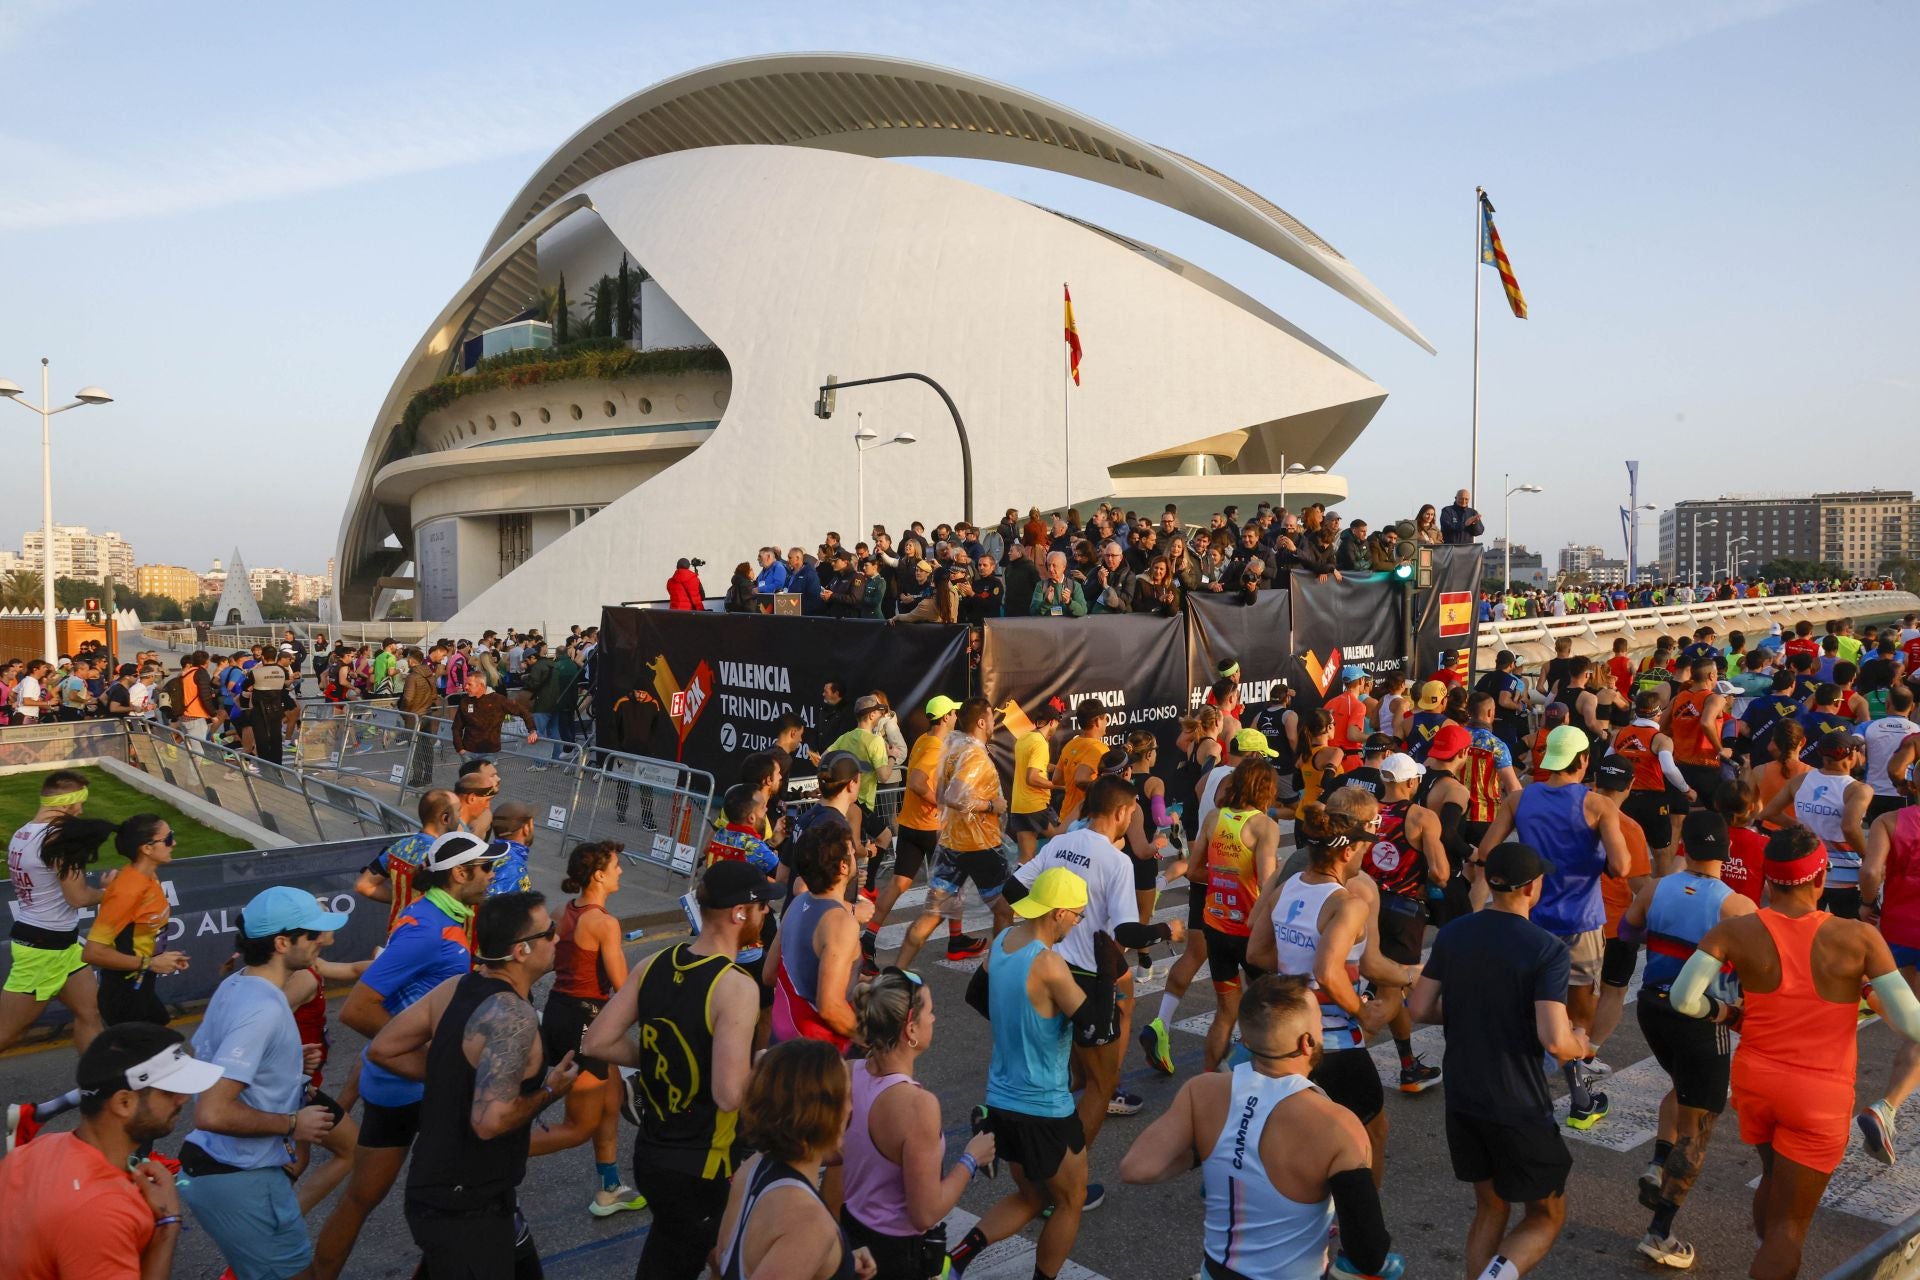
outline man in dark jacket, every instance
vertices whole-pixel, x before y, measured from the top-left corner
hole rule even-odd
[[[1003,600],[1003,614],[1009,617],[1030,616],[1032,596],[1039,583],[1039,575],[1029,549],[1019,542],[1008,543],[1005,550],[1002,576],[1004,585]]]
[[[808,562],[803,551],[796,546],[789,551],[787,560],[788,578],[785,591],[800,594],[803,615],[817,616],[823,612],[821,593],[822,585],[819,573],[814,564]]]
[[[825,571],[820,574],[821,582],[822,612],[831,617],[848,618],[857,616],[865,591],[853,572],[850,552],[843,546],[837,546],[832,549]]]
[[[1481,515],[1470,504],[1470,492],[1463,488],[1457,492],[1454,503],[1443,509],[1440,514],[1439,521],[1443,543],[1450,545],[1470,545],[1485,531]]]
[[[1366,545],[1368,534],[1367,521],[1356,519],[1342,533],[1337,542],[1336,565],[1344,572],[1367,572],[1370,565]]]

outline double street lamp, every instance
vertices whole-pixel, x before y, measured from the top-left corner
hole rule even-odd
[[[1718,517],[1710,517],[1703,520],[1699,512],[1695,512],[1692,519],[1692,548],[1689,560],[1687,579],[1689,584],[1698,583],[1699,555],[1699,530],[1703,524],[1710,528],[1718,525]]]
[[[877,433],[865,426],[863,413],[857,413],[857,428],[853,437],[857,455],[856,485],[857,489],[857,517],[854,535],[855,542],[867,536],[867,528],[864,516],[864,455],[868,452],[894,444],[909,445],[917,442],[917,437],[909,430],[903,430],[886,440],[880,440]]]
[[[1292,475],[1309,475],[1318,476],[1326,474],[1326,466],[1317,464],[1310,466],[1296,462],[1289,465],[1284,454],[1280,457],[1280,478],[1279,505],[1283,513],[1287,508],[1287,476]]]
[[[37,406],[22,399],[23,390],[17,383],[0,378],[0,398],[8,399],[40,415],[42,424],[43,578],[43,654],[49,663],[56,663],[59,655],[55,619],[55,578],[54,527],[52,509],[50,420],[52,416],[86,405],[103,405],[111,402],[113,398],[97,386],[86,387],[77,392],[74,401],[57,408],[51,407],[49,361],[44,357],[41,362],[42,380],[41,402]]]
[[[1504,549],[1503,594],[1510,593],[1511,583],[1511,557],[1512,551],[1511,528],[1511,496],[1516,493],[1538,494],[1543,491],[1541,486],[1529,483],[1507,487],[1506,482],[1511,476],[1503,473],[1503,485],[1505,492],[1503,499],[1503,539]]]

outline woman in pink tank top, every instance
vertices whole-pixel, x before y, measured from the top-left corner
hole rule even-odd
[[[858,988],[853,999],[857,1022],[856,1041],[867,1049],[867,1059],[849,1063],[852,1076],[852,1114],[843,1145],[843,1206],[840,1218],[852,1248],[867,1247],[876,1262],[875,1280],[921,1280],[938,1272],[947,1247],[941,1225],[981,1166],[995,1157],[994,1137],[977,1133],[954,1166],[943,1171],[945,1147],[938,1099],[913,1081],[914,1063],[931,1045],[935,1021],[932,993],[914,972],[891,967]]]

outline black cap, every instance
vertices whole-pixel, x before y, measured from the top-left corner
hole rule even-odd
[[[817,772],[822,782],[843,783],[858,779],[864,770],[859,759],[850,752],[840,750],[827,752],[820,759]]]
[[[1382,732],[1376,732],[1369,735],[1363,743],[1363,754],[1371,754],[1396,751],[1399,747],[1399,739],[1392,735]]]
[[[1863,737],[1849,732],[1829,732],[1820,739],[1818,746],[1820,754],[1837,757],[1853,752],[1864,752],[1866,748]]]
[[[702,875],[695,895],[700,906],[707,909],[724,909],[751,903],[772,903],[775,889],[764,873],[745,862],[734,858],[714,862]]]
[[[1684,857],[1699,861],[1718,861],[1727,858],[1729,839],[1727,822],[1721,813],[1694,808],[1683,820],[1681,831],[1682,852]]]
[[[1615,754],[1610,754],[1600,759],[1593,767],[1592,778],[1604,791],[1621,791],[1630,789],[1634,774],[1634,765],[1628,758]]]
[[[1547,869],[1545,861],[1535,849],[1528,845],[1516,842],[1506,842],[1495,848],[1485,860],[1484,872],[1488,884],[1493,890],[1508,891],[1520,889],[1540,878]]]

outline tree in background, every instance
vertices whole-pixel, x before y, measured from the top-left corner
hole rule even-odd
[[[613,276],[603,276],[588,292],[590,336],[594,338],[612,338],[614,334],[618,286]]]
[[[391,601],[386,611],[384,620],[397,621],[411,621],[414,616],[414,599],[410,596],[400,596]]]
[[[1758,569],[1758,576],[1768,580],[1784,578],[1796,581],[1818,580],[1849,577],[1847,571],[1840,565],[1824,562],[1801,560],[1781,557],[1768,560]]]
[[[550,320],[554,327],[554,342],[556,346],[564,346],[570,339],[570,319],[564,275],[558,276]]]
[[[265,585],[260,598],[260,607],[263,618],[273,620],[289,619],[293,617],[290,585],[286,581],[276,580],[268,580]]]
[[[631,275],[627,256],[623,254],[619,265],[616,281],[615,336],[624,341],[631,341],[633,336],[633,299]]]
[[[1895,557],[1884,560],[1877,571],[1880,575],[1892,578],[1899,587],[1910,592],[1920,592],[1920,560],[1901,557]]]
[[[29,570],[17,569],[8,573],[0,581],[0,607],[16,609],[24,608],[39,609],[43,603],[41,574]]]
[[[644,330],[643,326],[644,312],[644,285],[651,277],[645,269],[636,263],[632,265],[630,273],[631,305],[632,310],[631,325],[631,342],[636,349],[644,349]]]

